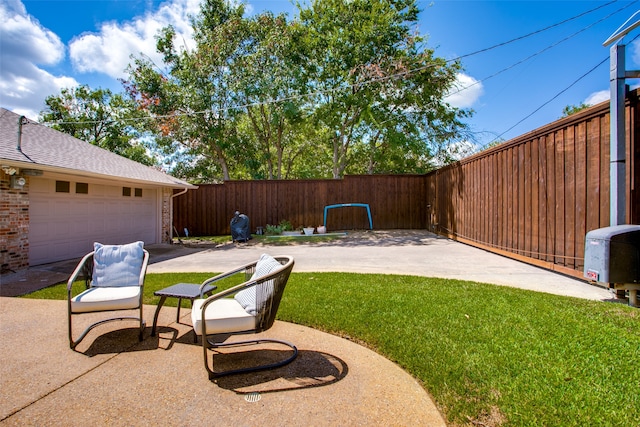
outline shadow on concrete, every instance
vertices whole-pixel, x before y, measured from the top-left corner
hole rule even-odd
[[[268,393],[279,392],[331,385],[345,378],[349,371],[347,364],[342,359],[327,353],[309,350],[300,350],[296,359],[288,365],[274,370],[269,370],[218,378],[214,382],[220,387],[241,394],[256,393]],[[254,366],[284,359],[290,355],[291,351],[281,350],[253,350],[226,354],[215,354],[216,369],[224,370],[233,369],[243,366]]]

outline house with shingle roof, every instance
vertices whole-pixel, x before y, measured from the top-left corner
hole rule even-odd
[[[172,219],[172,203],[175,196],[197,187],[179,179],[43,125],[0,107],[0,265],[3,271],[16,271],[30,266],[77,258],[92,250],[94,242],[118,244],[141,240],[146,244],[167,243],[171,241]]]

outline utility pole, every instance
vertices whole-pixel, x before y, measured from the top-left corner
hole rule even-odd
[[[640,11],[637,11],[603,43],[605,47],[613,43],[610,49],[610,226],[627,224],[626,211],[626,129],[625,118],[626,78],[640,78],[640,71],[626,71],[625,56],[625,46],[622,39],[631,31],[640,25],[640,20],[636,20],[633,24],[629,24]]]

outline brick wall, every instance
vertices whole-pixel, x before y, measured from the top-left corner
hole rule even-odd
[[[29,180],[27,177],[27,183],[22,190],[10,189],[10,176],[3,171],[0,171],[0,271],[4,273],[23,269],[29,267],[29,245],[28,241],[29,231],[29,199],[28,192]]]

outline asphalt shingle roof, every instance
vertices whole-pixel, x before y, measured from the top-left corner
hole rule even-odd
[[[22,127],[22,133],[19,144],[18,134],[20,115],[0,107],[0,160],[11,161],[30,164],[34,169],[45,167],[50,170],[59,168],[60,172],[71,173],[85,172],[94,175],[101,175],[107,178],[115,178],[146,182],[155,185],[176,188],[196,188],[195,186],[155,169],[126,158],[28,119]]]

